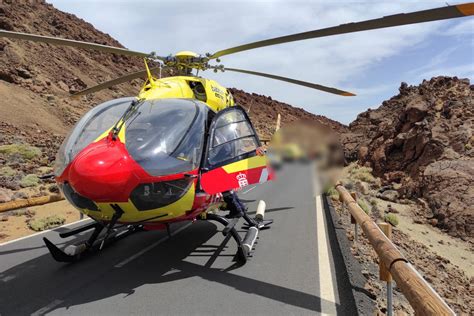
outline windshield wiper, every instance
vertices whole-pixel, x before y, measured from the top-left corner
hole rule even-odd
[[[111,138],[115,141],[125,122],[135,111],[138,107],[138,106],[142,104],[144,100],[140,99],[141,100],[133,100],[129,106],[125,111],[117,122],[112,129],[110,134]]]

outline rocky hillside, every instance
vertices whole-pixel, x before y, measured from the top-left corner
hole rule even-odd
[[[98,93],[92,97],[75,100],[68,98],[69,94],[123,74],[142,69],[143,65],[140,59],[73,48],[56,46],[17,40],[0,39],[0,94],[2,98],[0,110],[1,120],[22,127],[39,129],[63,135],[82,113],[99,102],[121,95],[129,95],[135,93],[139,87],[138,82],[121,85],[113,89]],[[97,30],[90,24],[71,14],[61,12],[43,1],[3,1],[0,7],[0,29],[32,33],[42,35],[55,36],[121,47],[124,47],[108,35]]]
[[[372,167],[375,174],[381,177],[391,189],[396,189],[400,198],[417,199],[426,208],[416,220],[426,221],[433,225],[446,230],[452,235],[465,239],[474,237],[474,141],[473,130],[474,124],[473,87],[468,80],[448,77],[436,77],[417,86],[412,86],[402,83],[398,95],[385,102],[376,110],[369,110],[360,114],[349,126],[349,132],[343,136],[348,160],[358,160],[362,164]]]
[[[347,131],[347,126],[323,116],[310,113],[300,108],[296,108],[290,105],[274,100],[269,96],[259,95],[255,93],[249,93],[232,87],[231,91],[237,104],[243,105],[249,112],[249,114],[257,130],[262,137],[267,138],[273,134],[275,129],[278,114],[281,114],[281,126],[283,126],[294,123],[298,121],[306,121],[317,122],[332,129],[334,131],[338,133],[345,131]]]

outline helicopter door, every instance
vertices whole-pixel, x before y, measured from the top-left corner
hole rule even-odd
[[[247,114],[243,108],[239,106],[232,106],[217,113],[211,122],[204,166],[205,171],[201,177],[201,187],[209,194],[214,194],[244,187],[253,184],[266,182],[271,178],[273,173],[267,165],[267,158],[262,154],[256,154],[261,152],[259,148],[261,145],[254,128]]]

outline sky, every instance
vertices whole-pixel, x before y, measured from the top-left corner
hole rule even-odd
[[[227,67],[239,68],[274,74],[334,87],[356,93],[356,97],[344,97],[265,78],[228,72],[215,74],[210,70],[199,74],[215,80],[227,87],[234,87],[259,94],[268,95],[275,99],[333,119],[348,124],[356,118],[357,114],[371,108],[376,108],[385,100],[397,94],[401,81],[417,86],[423,80],[439,75],[448,75],[474,79],[474,17],[465,17],[447,21],[441,21],[313,39],[256,49],[222,57],[221,63]],[[405,13],[445,6],[447,1],[396,1],[297,1],[258,0],[248,1],[173,0],[114,0],[47,0],[59,9],[74,14],[92,24],[98,29],[111,35],[129,49],[147,52],[155,51],[159,55],[165,56],[185,49],[203,54],[254,41],[400,13]],[[463,2],[448,2],[452,5]]]

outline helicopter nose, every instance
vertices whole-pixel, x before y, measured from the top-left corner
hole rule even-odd
[[[127,202],[130,193],[128,188],[133,185],[135,177],[133,172],[134,162],[128,153],[124,144],[119,141],[108,140],[106,139],[101,141],[91,144],[78,154],[71,164],[68,175],[68,180],[70,184],[76,192],[83,196],[98,202]]]

